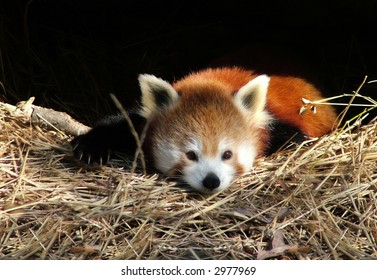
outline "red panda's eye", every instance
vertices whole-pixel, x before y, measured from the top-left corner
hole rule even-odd
[[[223,161],[224,160],[227,160],[231,158],[233,154],[232,153],[230,150],[228,150],[224,152],[222,156]]]
[[[192,161],[198,161],[198,157],[197,155],[194,151],[190,151],[186,153],[186,155],[187,159],[188,159]]]

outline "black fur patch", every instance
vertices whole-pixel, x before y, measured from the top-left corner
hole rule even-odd
[[[155,101],[155,104],[160,108],[169,106],[171,102],[171,98],[169,94],[164,88],[160,87],[152,87],[151,90],[152,90]]]
[[[269,155],[288,145],[292,143],[300,143],[308,139],[306,137],[297,127],[282,121],[274,121],[270,127],[270,138],[267,149],[264,154]]]
[[[84,162],[89,163],[95,162],[105,164],[109,158],[113,156],[114,152],[120,152],[128,155],[133,156],[137,147],[135,139],[130,130],[128,123],[122,115],[116,115],[112,116],[109,116],[103,119],[86,134],[76,137],[71,143],[74,149],[73,150],[75,156]],[[129,116],[136,130],[140,135],[147,121],[137,113],[130,113]]]
[[[252,107],[251,105],[254,100],[253,101],[254,97],[253,95],[255,93],[253,92],[248,94],[242,98],[242,104],[246,109],[250,109]]]

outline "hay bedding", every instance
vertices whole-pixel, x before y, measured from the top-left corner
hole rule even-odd
[[[1,106],[0,117],[0,259],[267,259],[377,259],[377,119],[359,128],[356,122],[316,141],[289,148],[269,157],[259,159],[253,171],[237,180],[232,187],[221,193],[205,196],[187,191],[157,176],[144,176],[138,173],[130,174],[121,162],[113,161],[110,167],[86,169],[71,157],[68,142],[72,137],[52,129],[46,130],[32,124],[28,120],[12,117]]]

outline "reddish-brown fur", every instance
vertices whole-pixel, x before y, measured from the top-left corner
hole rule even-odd
[[[222,87],[224,91],[228,94],[233,94],[243,86],[251,80],[257,76],[250,71],[246,71],[239,68],[233,67],[235,68],[219,68],[209,69],[194,73],[174,83],[173,86],[179,93],[188,94],[196,91],[195,88],[196,86],[201,85],[205,83],[210,88],[215,86],[218,87]]]
[[[309,137],[319,137],[331,131],[335,127],[337,115],[333,107],[329,105],[316,105],[316,113],[309,110],[301,114],[299,112],[303,105],[301,99],[304,98],[311,101],[316,101],[322,99],[321,93],[311,84],[302,79],[294,77],[287,77],[271,76],[267,99],[267,108],[277,118],[285,121],[299,128],[303,133]]]
[[[319,137],[331,131],[334,127],[336,123],[336,114],[334,108],[328,105],[316,105],[316,113],[308,110],[300,115],[300,108],[304,105],[301,100],[303,98],[314,101],[322,99],[320,91],[308,82],[300,78],[277,76],[271,75],[270,80],[267,97],[267,109],[276,119],[280,119],[293,125],[300,129],[303,133],[309,137]],[[222,92],[230,95],[236,92],[249,81],[258,76],[253,72],[234,67],[235,68],[218,68],[205,70],[192,74],[173,84],[173,87],[183,96],[197,92],[205,87],[207,92]]]
[[[232,68],[222,68],[208,69],[189,75],[173,84],[176,91],[180,94],[182,102],[185,106],[188,112],[192,111],[185,102],[187,96],[197,95],[197,99],[190,104],[195,107],[204,102],[202,93],[204,92],[213,96],[209,96],[208,101],[213,102],[217,101],[222,107],[225,103],[221,102],[224,97],[231,98],[241,87],[245,85],[251,80],[257,76],[250,71],[246,71],[236,67]],[[204,124],[211,124],[202,127],[205,129],[209,129],[214,132],[226,130],[229,126],[236,127],[237,125],[237,118],[240,117],[238,111],[229,111],[229,107],[218,110],[208,110],[206,107],[200,120]],[[258,139],[255,145],[259,155],[262,155],[268,143],[268,130],[265,128],[261,128],[255,127],[251,129],[243,130],[245,128],[237,126],[240,128],[238,136],[244,137],[248,137],[248,134],[253,134],[252,138]],[[234,123],[225,123],[221,128],[221,124],[214,120],[218,118],[219,111],[222,114],[228,113],[232,115]],[[203,131],[204,136],[209,135],[209,131]],[[211,145],[211,147],[215,149],[217,145]],[[211,114],[216,114],[216,116],[210,117]]]
[[[213,143],[219,143],[227,132],[234,139],[242,139],[246,138],[256,140],[253,144],[261,156],[267,141],[258,141],[262,138],[267,136],[267,130],[254,127],[245,127],[244,123],[239,121],[242,119],[241,113],[234,107],[229,106],[232,96],[228,93],[231,88],[228,84],[219,83],[204,79],[200,82],[194,79],[186,81],[179,86],[175,86],[176,90],[181,94],[179,106],[173,108],[167,113],[162,114],[155,117],[150,124],[150,134],[157,138],[151,142],[158,143],[158,138],[170,138],[175,139],[176,144],[186,142],[183,140],[192,138],[209,139],[203,143],[203,154],[210,156],[214,156],[218,151],[218,146]],[[232,158],[229,162],[233,162],[238,175],[246,172],[237,162],[237,158]],[[163,125],[156,126],[155,121]],[[181,159],[183,162],[187,161],[186,157]],[[219,115],[222,121],[223,122],[219,122]],[[179,170],[179,166],[174,169]],[[175,129],[168,129],[174,127]]]
[[[330,131],[336,122],[336,113],[330,105],[317,105],[316,111],[308,110],[303,113],[299,113],[303,105],[302,98],[313,101],[321,99],[321,93],[311,84],[299,78],[289,77],[258,75],[253,72],[234,67],[235,68],[223,68],[207,69],[187,76],[171,85],[165,81],[149,75],[139,77],[143,94],[143,110],[150,123],[145,143],[151,150],[156,168],[169,176],[182,176],[183,180],[196,189],[203,191],[221,190],[228,186],[234,177],[251,170],[256,156],[262,156],[274,138],[269,141],[271,128],[270,124],[276,119],[289,124],[309,137],[318,137]],[[282,125],[281,130],[290,126]]]

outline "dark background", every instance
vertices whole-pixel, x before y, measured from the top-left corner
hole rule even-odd
[[[52,0],[12,1],[0,0],[0,100],[14,103],[32,96],[36,97],[35,104],[65,111],[81,121],[91,124],[103,115],[116,112],[108,93],[115,93],[126,107],[133,106],[140,95],[136,76],[140,73],[151,73],[170,81],[177,79],[190,72],[207,66],[226,54],[238,49],[247,49],[247,62],[260,72],[285,74],[298,74],[316,83],[329,95],[353,92],[368,74],[368,80],[377,79],[377,0],[294,1],[180,1]],[[364,85],[362,93],[376,99],[377,83]]]

